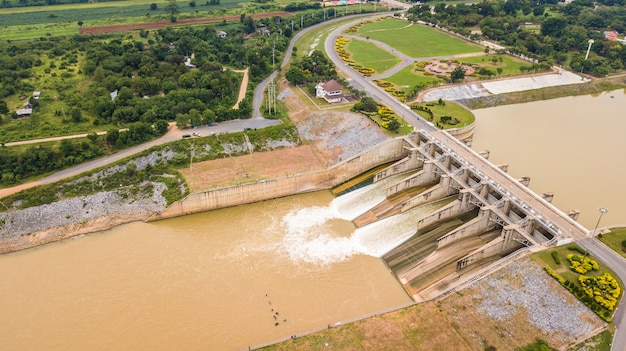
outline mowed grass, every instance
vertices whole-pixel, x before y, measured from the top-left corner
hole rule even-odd
[[[351,58],[363,66],[371,68],[380,73],[384,72],[399,63],[401,60],[387,51],[379,47],[372,43],[365,41],[352,39],[346,47],[351,54]]]
[[[395,19],[386,19],[381,21],[362,26],[359,32],[361,36],[381,41],[410,56],[416,58],[423,58],[437,56],[444,56],[480,52],[484,49],[479,46],[451,36],[427,26],[414,24],[416,25],[406,26],[408,22]],[[367,30],[371,26],[376,26],[376,31]],[[405,25],[405,27],[398,28],[398,22]],[[382,30],[385,26],[389,26],[387,30]]]
[[[397,89],[409,92],[413,87],[419,83],[424,82],[431,84],[437,83],[441,81],[434,76],[427,76],[420,74],[413,73],[414,65],[412,65],[404,68],[394,75],[383,80],[393,83]]]
[[[616,229],[611,229],[610,233],[603,234],[601,238],[598,237],[599,240],[626,259],[626,253],[622,249],[622,243],[626,238],[626,228],[614,228]]]
[[[498,68],[502,68],[501,76],[512,75],[516,75],[520,74],[520,67],[524,66],[528,66],[528,63],[522,60],[506,55],[486,55],[482,56],[464,57],[457,60],[463,63],[478,64],[483,67],[491,69],[494,71]],[[503,62],[493,62],[492,59],[495,58],[501,58]]]
[[[431,102],[427,102],[419,103],[418,105],[429,108],[434,116],[433,123],[440,123],[440,118],[443,116],[450,116],[459,120],[458,124],[443,124],[443,129],[451,129],[460,128],[471,124],[475,122],[475,117],[473,113],[455,102],[449,101],[445,101],[445,105],[441,105]],[[413,110],[424,118],[429,119],[429,115],[425,111]]]
[[[369,21],[365,24],[360,27],[358,31],[359,35],[366,36],[370,32],[383,30],[394,29],[398,29],[406,27],[410,24],[406,21],[394,20],[388,20],[391,18],[381,18],[381,20],[377,20]]]

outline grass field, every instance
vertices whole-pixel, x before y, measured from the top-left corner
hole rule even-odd
[[[566,257],[569,254],[581,255],[578,251],[571,250],[570,248],[571,244],[565,245],[553,249],[545,250],[539,252],[531,255],[530,257],[540,262],[543,266],[547,266],[566,280],[575,281],[577,282],[580,274],[573,272],[569,267],[569,262]],[[607,267],[600,262],[598,262],[599,266],[599,271],[590,271],[585,274],[587,276],[595,277],[599,276],[605,272],[610,272],[617,280],[617,276]],[[553,251],[556,251],[561,263],[557,265],[551,255]],[[624,287],[623,282],[620,282],[621,286]]]
[[[395,19],[387,19],[363,25],[359,31],[359,35],[381,41],[414,58],[423,58],[437,56],[443,56],[463,54],[476,52],[480,52],[484,49],[477,45],[472,44],[439,31],[427,26],[419,25],[406,26],[407,22]],[[399,24],[405,25],[399,28]]]
[[[436,103],[429,102],[419,103],[418,105],[429,108],[434,116],[434,120],[430,122],[436,123],[440,122],[440,118],[443,116],[450,116],[459,120],[458,123],[453,125],[449,124],[443,124],[443,129],[451,129],[460,128],[475,122],[475,117],[473,113],[455,102],[445,101],[445,105],[440,105]],[[413,110],[421,116],[428,119],[430,117],[425,111]]]
[[[626,253],[622,249],[622,243],[626,238],[626,228],[615,228],[617,229],[612,229],[610,233],[604,234],[598,239],[601,241],[623,257],[626,258]]]
[[[432,84],[442,81],[434,76],[426,76],[421,74],[417,74],[413,73],[413,65],[410,66],[406,67],[394,75],[383,80],[390,82],[394,84],[398,90],[409,92],[417,83],[424,82]]]
[[[459,58],[458,61],[465,63],[478,64],[483,67],[491,69],[494,71],[498,68],[502,68],[501,76],[514,75],[520,74],[520,66],[529,66],[529,63],[520,59],[506,55],[488,55],[484,56],[479,56],[467,57]],[[501,58],[501,62],[499,61],[494,63],[492,60],[494,58]]]
[[[387,51],[378,47],[374,44],[366,41],[358,40],[351,40],[346,47],[351,54],[351,58],[363,66],[371,68],[375,70],[375,72],[380,73],[384,72],[399,63],[401,60]]]

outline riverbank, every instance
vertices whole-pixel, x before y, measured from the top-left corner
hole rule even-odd
[[[356,113],[333,111],[311,111],[300,103],[298,97],[288,87],[279,96],[287,105],[304,145],[281,144],[276,150],[252,153],[243,156],[193,163],[192,167],[180,170],[187,184],[195,191],[201,192],[207,189],[227,189],[234,184],[254,183],[317,170],[321,171],[344,160],[357,155],[364,150],[388,139],[384,132],[366,117]],[[67,199],[44,205],[18,210],[0,212],[0,254],[26,249],[79,235],[97,232],[135,221],[145,221],[167,210],[166,200],[162,195],[166,185],[157,181],[146,187],[152,191],[139,191],[130,187],[121,187],[115,190]],[[125,165],[108,169],[105,173],[126,171]],[[151,154],[148,158],[155,163],[157,156]],[[137,168],[139,172],[146,166],[141,162],[142,166]]]
[[[152,183],[153,190],[149,196],[139,195],[130,198],[115,191],[102,192],[91,195],[68,199],[40,206],[0,213],[0,254],[27,249],[79,235],[92,233],[109,229],[119,225],[137,221],[146,221],[153,213],[163,211],[166,207],[166,200],[161,194],[166,186],[161,183]]]
[[[620,89],[626,89],[626,76],[620,76],[620,77],[592,80],[582,84],[574,84],[548,87],[532,90],[528,90],[466,99],[457,100],[456,102],[472,110],[494,107],[504,105],[518,104],[543,100],[548,100],[563,97],[595,94]]]

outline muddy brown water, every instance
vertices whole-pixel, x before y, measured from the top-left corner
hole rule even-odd
[[[516,178],[527,176],[531,178],[529,187],[539,194],[546,192],[554,193],[553,205],[564,211],[576,209],[581,211],[578,221],[589,229],[593,230],[600,216],[599,207],[606,207],[610,211],[602,216],[599,227],[614,225],[626,225],[626,187],[623,182],[626,171],[626,158],[622,155],[626,149],[626,95],[624,89],[593,95],[569,97],[523,104],[502,106],[486,109],[474,110],[477,120],[472,149],[477,151],[491,150],[490,160],[495,164],[506,163],[510,164],[508,173]]]
[[[358,229],[349,221],[379,201],[384,191],[365,188],[334,200],[329,192],[319,192],[220,210],[154,223],[134,223],[99,233],[78,237],[29,250],[0,256],[0,349],[7,350],[241,350],[363,316],[410,302],[409,297],[379,257],[411,235],[413,223],[406,218],[420,217],[421,211],[400,220],[392,218]],[[474,143],[475,150],[490,149],[493,162],[511,164],[509,172],[516,176],[531,176],[531,188],[539,192],[555,191],[554,204],[563,209],[577,208],[582,211],[581,220],[587,227],[595,225],[598,205],[610,208],[600,224],[626,223],[624,202],[626,187],[620,186],[626,166],[621,154],[626,148],[626,119],[620,118],[626,104],[625,93],[619,91],[595,96],[577,97],[475,111],[478,119]]]

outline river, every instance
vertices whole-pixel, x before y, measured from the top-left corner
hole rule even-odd
[[[0,256],[0,349],[8,350],[235,350],[263,344],[410,303],[410,299],[379,256],[411,234],[413,224],[406,219],[380,223],[356,230],[351,219],[382,198],[385,188],[379,184],[353,192],[335,199],[326,191],[262,202],[152,223],[133,223],[95,234],[77,237],[37,248]],[[626,150],[625,119],[620,119],[626,99],[622,91],[593,97],[575,97],[475,111],[478,121],[474,143],[475,150],[489,149],[494,163],[511,162],[510,173],[515,176],[531,176],[531,188],[539,192],[555,191],[554,204],[563,209],[577,208],[582,211],[581,220],[588,227],[596,224],[598,205],[610,208],[601,225],[626,223],[623,201],[626,187],[621,185],[621,176],[626,170],[621,151]],[[412,217],[418,218],[429,209],[418,208]]]

